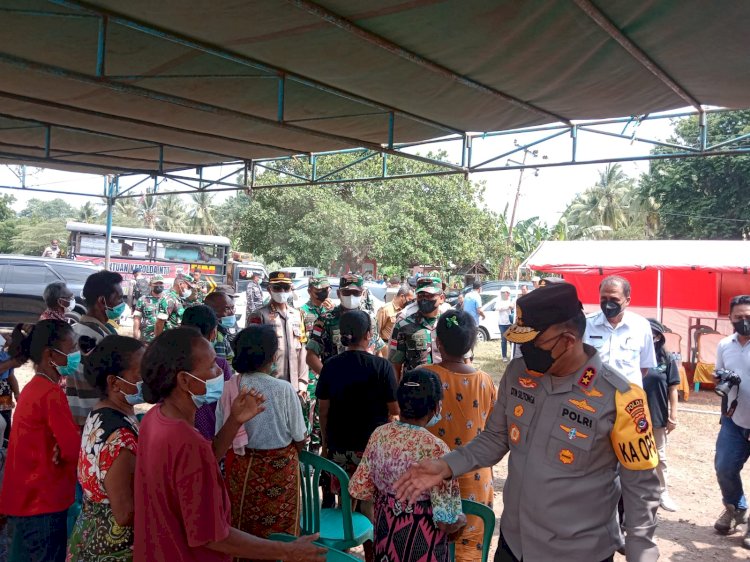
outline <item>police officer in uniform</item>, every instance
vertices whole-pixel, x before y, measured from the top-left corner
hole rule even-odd
[[[279,340],[279,349],[275,364],[274,376],[289,382],[301,398],[307,399],[308,384],[306,358],[306,353],[302,341],[305,336],[300,311],[289,305],[288,301],[292,293],[292,279],[288,273],[281,271],[275,271],[270,274],[269,281],[269,290],[272,302],[254,311],[249,318],[249,324],[266,324],[274,326]]]
[[[397,322],[393,329],[389,346],[389,360],[393,365],[399,380],[403,370],[411,370],[421,365],[437,363],[441,361],[434,334],[441,307],[445,300],[441,278],[431,276],[422,276],[417,281],[416,297],[418,310],[413,314]]]
[[[500,525],[501,534],[494,562],[583,562],[612,561],[614,552],[624,545],[617,517],[617,501],[622,492],[625,509],[625,551],[627,562],[650,562],[658,559],[658,549],[653,540],[661,488],[655,470],[658,460],[646,397],[642,389],[602,362],[595,349],[583,343],[586,320],[574,286],[563,282],[542,287],[517,300],[517,320],[506,333],[507,338],[522,346],[523,358],[511,361],[501,382],[497,401],[484,432],[467,444],[438,459],[423,461],[411,468],[396,484],[397,498],[414,500],[423,492],[445,479],[455,477],[474,469],[495,465],[509,452],[508,477],[503,491],[504,509]]]
[[[312,332],[308,335],[307,350],[307,363],[311,370],[319,375],[323,364],[327,359],[344,351],[345,347],[341,342],[339,324],[341,315],[348,310],[360,310],[363,291],[363,279],[361,275],[349,273],[340,278],[338,291],[341,304],[330,311],[320,316],[313,326]],[[374,352],[379,351],[386,345],[378,335],[374,315],[370,314],[373,337],[369,351]]]
[[[330,286],[328,278],[323,275],[317,275],[309,278],[308,285],[309,301],[300,307],[305,330],[305,346],[315,324],[320,316],[335,308],[329,298]],[[321,440],[319,420],[319,411],[317,405],[315,391],[317,384],[317,374],[310,368],[308,374],[308,400],[303,401],[303,408],[310,438],[308,446],[313,451],[317,451],[321,445]]]
[[[151,343],[155,337],[155,328],[160,305],[165,298],[163,293],[164,289],[164,283],[163,276],[159,275],[154,275],[149,282],[150,292],[139,297],[135,303],[133,315],[133,337],[145,343]]]

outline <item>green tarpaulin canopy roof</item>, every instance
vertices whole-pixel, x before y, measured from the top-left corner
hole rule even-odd
[[[642,0],[634,3],[579,0],[328,0],[323,2],[264,0],[169,0],[89,1],[0,0],[0,162],[29,162],[48,167],[102,173],[168,171],[237,160],[421,141],[454,133],[502,130],[555,122],[643,114],[692,105],[750,108],[750,67],[747,62],[750,40],[750,3],[733,0]]]

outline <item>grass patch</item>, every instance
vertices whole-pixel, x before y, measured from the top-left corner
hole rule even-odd
[[[507,363],[502,362],[501,353],[501,340],[477,343],[474,349],[474,363],[475,367],[482,370],[490,375],[495,383],[498,384],[503,376]]]

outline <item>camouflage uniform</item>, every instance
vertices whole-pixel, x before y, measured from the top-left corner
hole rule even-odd
[[[164,330],[174,329],[180,326],[182,320],[182,316],[186,307],[185,300],[172,288],[160,303],[157,318],[166,320]]]
[[[310,439],[308,443],[308,449],[315,451],[321,446],[321,439],[319,419],[319,409],[315,393],[317,385],[317,375],[312,369],[308,369],[308,399],[303,401],[303,411]],[[314,305],[311,300],[300,307],[300,310],[305,330],[305,338],[303,342],[305,345],[309,340],[309,336],[312,332],[314,325],[318,318],[330,310],[322,305],[318,306]],[[329,288],[330,285],[326,276],[315,276],[309,280],[309,286],[314,289],[322,289]]]
[[[134,309],[134,317],[141,317],[140,328],[140,342],[150,343],[155,338],[154,330],[159,312],[165,297],[161,295],[157,296],[150,294],[145,294],[137,300]]]
[[[323,363],[329,358],[337,355],[345,350],[345,346],[341,345],[341,338],[339,326],[341,315],[348,310],[339,305],[329,312],[324,314],[318,318],[308,339],[307,345],[307,349],[312,351],[318,355]],[[372,353],[379,351],[385,347],[385,343],[377,334],[377,325],[375,317],[370,313],[371,323],[371,329],[373,334],[368,351]]]

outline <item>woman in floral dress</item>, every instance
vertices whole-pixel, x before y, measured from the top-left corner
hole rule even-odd
[[[442,406],[442,419],[429,429],[432,434],[445,441],[451,450],[469,442],[483,431],[496,399],[496,391],[493,381],[488,374],[465,363],[464,358],[474,345],[477,328],[473,319],[468,313],[457,311],[448,311],[439,318],[436,329],[437,335],[437,344],[442,359],[440,363],[424,367],[435,372],[440,379],[444,394]],[[492,507],[494,494],[491,468],[487,467],[469,472],[458,479],[462,497]],[[478,516],[467,516],[467,525],[456,545],[456,562],[479,562],[482,556],[483,526]]]
[[[403,504],[395,499],[394,484],[412,464],[428,458],[438,458],[450,450],[445,443],[431,434],[426,428],[435,424],[440,418],[442,390],[438,377],[429,370],[419,368],[404,374],[397,394],[400,410],[400,420],[378,427],[371,436],[361,461],[350,483],[349,490],[355,499],[375,502],[375,562],[447,562],[449,558],[448,537],[458,533],[465,524],[457,481],[445,482],[424,495],[413,505]]]
[[[133,482],[137,449],[138,427],[133,406],[143,402],[140,366],[144,351],[143,343],[129,337],[113,335],[103,339],[85,360],[84,373],[89,383],[98,389],[102,397],[88,416],[83,430],[78,466],[78,479],[83,489],[83,507],[69,540],[67,562],[109,562],[132,559],[134,504]]]

